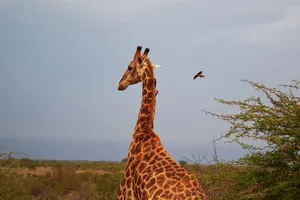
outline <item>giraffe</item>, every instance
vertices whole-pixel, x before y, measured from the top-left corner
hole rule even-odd
[[[195,176],[188,172],[176,162],[166,151],[159,137],[153,130],[153,123],[156,104],[156,81],[153,71],[155,67],[147,56],[150,50],[149,48],[146,48],[143,55],[141,55],[142,46],[138,46],[133,59],[119,82],[118,90],[122,91],[127,89],[128,86],[142,82],[142,101],[136,124],[132,136],[132,140],[128,151],[128,155],[123,177],[118,190],[118,200],[200,200],[205,199],[205,195]]]

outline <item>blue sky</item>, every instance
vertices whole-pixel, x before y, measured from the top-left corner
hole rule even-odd
[[[117,91],[118,83],[133,55],[137,45],[151,48],[149,56],[153,62],[165,66],[155,72],[159,94],[157,98],[157,109],[155,122],[156,130],[163,142],[178,145],[207,145],[213,138],[225,133],[229,129],[227,124],[203,113],[202,109],[218,112],[230,112],[234,109],[216,103],[212,98],[241,99],[258,94],[249,86],[239,81],[245,78],[272,86],[283,83],[289,83],[293,79],[299,79],[300,43],[300,2],[296,0],[254,0],[250,1],[230,0],[224,1],[218,0],[210,1],[188,0],[155,0],[149,1],[127,0],[98,1],[94,0],[1,0],[0,8],[0,137],[68,139],[84,139],[104,141],[123,141],[129,144],[139,109],[141,98],[141,84],[135,85],[122,92]],[[192,80],[193,75],[202,70],[206,79]]]

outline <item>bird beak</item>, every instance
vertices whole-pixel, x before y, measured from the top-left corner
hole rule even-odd
[[[157,69],[162,67],[162,65],[153,64],[153,70]]]

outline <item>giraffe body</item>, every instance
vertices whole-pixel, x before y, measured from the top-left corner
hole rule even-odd
[[[130,85],[142,82],[142,100],[137,122],[132,137],[132,141],[129,148],[127,161],[124,172],[123,178],[119,187],[118,196],[118,200],[197,200],[204,199],[205,196],[195,177],[178,164],[167,152],[162,144],[160,139],[153,129],[153,125],[156,103],[156,97],[157,93],[156,86],[156,80],[154,77],[153,66],[151,62],[147,57],[149,49],[146,49],[144,55],[140,55],[141,48],[139,45],[133,60],[124,74],[119,84],[119,90],[125,90]]]

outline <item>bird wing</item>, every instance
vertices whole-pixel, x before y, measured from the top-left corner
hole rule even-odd
[[[201,71],[199,72],[195,75],[193,79],[196,79],[198,77],[205,77],[201,74],[204,72]]]

